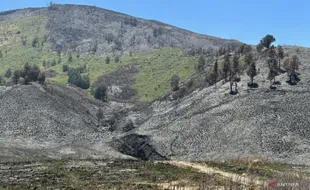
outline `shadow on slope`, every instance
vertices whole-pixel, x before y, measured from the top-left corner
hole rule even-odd
[[[139,159],[144,160],[166,160],[167,158],[156,151],[156,149],[149,143],[150,139],[148,136],[135,134],[131,134],[118,139],[114,139],[113,143],[112,141],[112,146],[123,154],[130,155]]]

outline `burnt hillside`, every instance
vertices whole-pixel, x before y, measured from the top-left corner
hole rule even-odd
[[[68,50],[73,51],[77,51],[81,53],[88,53],[101,54],[115,52],[144,51],[151,50],[155,48],[171,47],[194,48],[214,48],[216,49],[222,46],[236,47],[241,43],[235,40],[228,40],[205,35],[198,34],[153,20],[147,20],[116,12],[92,6],[72,5],[57,5],[52,8],[31,8],[4,12],[0,14],[0,20],[12,20],[26,18],[32,16],[48,17],[46,28],[48,32],[48,40],[52,45],[52,49],[55,51],[59,50],[64,51]]]

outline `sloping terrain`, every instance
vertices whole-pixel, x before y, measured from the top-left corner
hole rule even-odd
[[[28,158],[32,159],[41,158],[51,158],[76,157],[80,158],[99,155],[105,157],[114,157],[119,154],[115,151],[109,149],[108,143],[112,138],[107,126],[102,123],[107,123],[111,118],[132,106],[115,103],[103,104],[97,101],[89,100],[84,93],[73,88],[59,85],[50,85],[45,88],[35,84],[27,86],[16,86],[2,91],[0,98],[0,140],[1,144],[0,151],[1,159],[22,158]],[[102,107],[104,111],[104,118],[105,122],[102,121],[99,127],[96,115],[98,107]]]
[[[310,123],[308,111],[310,109],[309,100],[309,56],[308,49],[304,48],[300,48],[300,58],[302,62],[300,69],[300,76],[301,81],[296,85],[292,86],[286,83],[287,77],[285,73],[276,78],[280,83],[275,90],[270,90],[266,72],[267,68],[264,59],[259,60],[257,66],[260,70],[259,75],[255,77],[255,82],[257,82],[259,87],[251,91],[247,85],[249,79],[245,74],[241,76],[241,81],[238,85],[238,95],[229,95],[229,83],[222,84],[222,81],[218,83],[218,88],[210,87],[195,91],[189,95],[176,101],[156,101],[151,105],[153,112],[151,117],[139,127],[136,133],[142,135],[150,135],[152,144],[156,147],[160,154],[177,159],[190,160],[203,160],[207,159],[216,160],[223,160],[232,159],[240,157],[258,157],[275,161],[283,161],[295,163],[302,163],[306,164],[310,162]],[[296,53],[295,49],[291,47],[286,47],[286,51],[291,55]]]
[[[151,50],[155,48],[171,47],[194,48],[203,47],[207,49],[208,47],[215,48],[226,45],[237,46],[241,43],[234,40],[226,40],[205,35],[201,35],[182,29],[158,22],[137,18],[127,15],[91,6],[61,5],[57,5],[54,9],[47,11],[46,9],[41,11],[46,11],[49,18],[47,25],[49,33],[49,39],[53,47],[57,49],[58,45],[62,48],[75,50],[82,52],[87,52],[92,49],[93,45],[98,44],[98,54],[105,54],[114,51],[140,51]],[[75,46],[69,45],[75,43]]]
[[[173,101],[165,100],[157,100],[142,106],[112,101],[106,103],[98,102],[88,98],[88,93],[66,85],[49,83],[44,87],[35,83],[31,85],[0,88],[0,139],[1,143],[0,154],[2,158],[44,158],[75,157],[79,158],[92,157],[108,157],[119,158],[131,156],[146,160],[175,158],[185,160],[224,160],[242,157],[259,157],[276,161],[305,164],[310,162],[309,96],[310,72],[309,64],[310,52],[307,48],[285,46],[285,53],[299,56],[302,63],[300,67],[300,82],[294,87],[286,83],[286,73],[276,77],[280,82],[275,90],[270,90],[267,78],[267,68],[264,57],[258,57],[259,75],[254,78],[259,88],[250,90],[247,85],[249,79],[245,73],[241,74],[241,81],[238,85],[238,94],[233,96],[229,94],[229,84],[219,81],[216,90],[213,86],[197,89],[186,96]],[[220,46],[240,44],[236,41],[229,41],[196,34],[170,26],[125,15],[93,7],[65,5],[58,5],[52,9],[27,9],[8,12],[0,14],[1,30],[7,32],[1,34],[1,48],[5,50],[1,62],[5,69],[19,66],[21,60],[36,63],[46,59],[56,59],[67,60],[71,53],[75,54],[72,61],[64,62],[71,67],[86,65],[86,75],[90,73],[92,82],[101,74],[106,73],[101,79],[107,82],[109,86],[118,88],[126,79],[131,91],[137,90],[137,97],[143,101],[151,101],[156,97],[160,96],[169,89],[169,79],[174,74],[179,74],[183,81],[193,74],[197,60],[197,56],[189,56],[184,53],[184,49],[171,47],[218,48]],[[103,63],[106,57],[100,55],[112,52],[113,46],[115,51],[130,51],[129,47],[133,47],[136,55],[122,55],[119,62]],[[124,49],[118,50],[117,42],[99,36],[110,33],[117,33],[120,28],[127,29],[118,39],[122,42]],[[66,74],[61,71],[63,62],[47,68],[55,69],[59,75],[50,81],[66,83]],[[154,43],[146,46],[144,39],[151,31],[159,27],[164,27],[162,35],[156,29]],[[143,31],[147,33],[136,37],[142,42],[132,45],[126,41],[131,34],[138,34]],[[104,111],[104,118],[99,122],[95,115],[100,106]],[[35,31],[41,45],[31,43]],[[131,72],[126,78],[115,79],[119,74]],[[23,36],[32,36],[28,43],[22,44]],[[98,47],[93,51],[93,39],[98,40]],[[166,48],[148,51],[158,46]],[[207,67],[212,65],[207,59]],[[99,25],[92,25],[96,21]],[[170,45],[171,40],[176,43]]]
[[[48,84],[46,88],[38,85],[8,87],[8,89],[3,91],[0,99],[1,113],[1,125],[2,157],[53,157],[75,157],[79,158],[92,157],[122,157],[126,155],[146,160],[167,159],[196,160],[227,160],[245,157],[260,158],[272,161],[281,161],[299,164],[308,164],[310,160],[309,113],[309,76],[307,72],[309,70],[307,49],[301,49],[300,82],[293,87],[285,82],[288,76],[284,73],[276,78],[281,84],[274,90],[269,89],[269,81],[266,81],[266,67],[263,57],[258,63],[260,74],[254,78],[258,85],[258,89],[249,89],[247,85],[249,78],[243,74],[238,85],[239,95],[229,95],[229,83],[218,82],[217,89],[212,86],[197,90],[184,97],[174,101],[158,100],[146,105],[138,106],[128,103],[119,103],[111,101],[106,104],[89,99],[84,92],[73,87],[54,84]],[[95,113],[100,106],[104,111],[104,118],[99,125]],[[286,51],[290,54],[294,54],[294,48],[287,47]],[[34,151],[33,155],[26,154],[27,151]]]
[[[151,101],[169,90],[169,79],[175,74],[179,75],[181,80],[185,80],[194,73],[194,69],[197,62],[197,56],[187,54],[188,51],[203,48],[207,57],[215,54],[219,47],[226,47],[232,49],[237,48],[241,43],[235,40],[227,40],[198,34],[159,22],[142,19],[92,6],[64,5],[57,5],[52,7],[24,9],[4,12],[0,13],[0,75],[4,75],[9,67],[13,70],[22,67],[26,62],[40,66],[43,70],[53,70],[56,76],[47,79],[50,81],[64,84],[68,82],[67,72],[63,72],[63,65],[67,65],[71,68],[85,66],[86,70],[84,74],[89,76],[91,85],[95,82],[97,77],[115,72],[120,67],[135,63],[139,66],[139,72],[134,73],[134,80],[128,87],[138,91],[133,98],[142,101]],[[109,56],[110,62],[106,62]],[[119,61],[115,61],[118,56]]]

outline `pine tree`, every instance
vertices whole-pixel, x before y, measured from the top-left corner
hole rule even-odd
[[[275,58],[269,58],[267,61],[268,66],[269,68],[268,79],[270,82],[270,87],[272,87],[271,83],[272,79],[273,79],[275,83],[275,78],[277,74],[278,68],[277,59]]]
[[[239,66],[239,57],[236,55],[234,55],[233,60],[232,70],[233,76],[232,76],[233,78],[232,79],[235,83],[235,92],[237,92],[237,77],[240,71]]]
[[[69,55],[68,62],[72,62],[73,60],[72,54],[70,52]]]
[[[105,62],[107,64],[111,63],[110,62],[110,58],[111,57],[107,56]]]
[[[213,75],[214,79],[215,89],[217,86],[215,85],[217,85],[218,71],[218,60],[216,60],[214,64],[213,71]]]
[[[247,66],[251,65],[254,61],[253,54],[251,53],[249,53],[245,55],[245,62]]]
[[[227,81],[227,77],[228,73],[230,70],[230,59],[228,54],[227,53],[224,57],[223,67],[222,71],[223,70],[225,82]]]
[[[268,50],[268,57],[271,58],[277,58],[277,53],[275,47],[272,45]]]
[[[176,75],[173,75],[171,78],[171,90],[173,91],[177,91],[179,88],[179,82],[180,78]]]
[[[282,47],[283,46],[278,45],[277,51],[278,49],[277,54],[279,61],[279,67],[278,65],[279,69],[281,66],[281,61],[284,57],[284,51]]]
[[[19,79],[21,76],[21,71],[17,69],[17,70],[14,71],[13,76],[13,82],[14,84],[18,84],[19,80]]]
[[[46,76],[45,75],[43,72],[41,72],[38,77],[38,80],[39,84],[44,85],[45,83]]]
[[[276,41],[275,37],[269,34],[268,34],[263,38],[261,39],[260,44],[266,48],[269,49],[272,43]]]
[[[104,117],[103,111],[100,107],[97,111],[96,116],[98,120],[98,126],[100,126],[100,122],[103,117]]]
[[[285,60],[283,65],[287,72],[289,77],[289,82],[293,84],[292,77],[296,77],[294,78],[295,80],[297,76],[296,72],[299,68],[300,63],[299,58],[295,55],[293,56],[291,57],[293,58],[290,58],[286,60]]]
[[[247,71],[246,72],[249,77],[250,77],[251,81],[251,88],[253,86],[253,82],[254,78],[257,74],[257,72],[255,62],[252,62],[248,67]]]
[[[202,72],[204,69],[205,64],[205,60],[203,56],[200,56],[198,62],[197,68],[197,72]]]

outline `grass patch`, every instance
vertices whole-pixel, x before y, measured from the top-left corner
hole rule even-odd
[[[61,160],[59,161],[51,161],[35,162],[30,166],[25,167],[24,163],[11,165],[13,163],[0,164],[0,189],[50,189],[84,189],[88,190],[104,189],[108,190],[117,189],[121,190],[142,189],[146,190],[157,189],[164,189],[161,187],[172,185],[177,183],[178,187],[182,187],[190,185],[198,187],[204,182],[209,182],[204,185],[217,186],[222,186],[227,179],[218,178],[218,177],[197,172],[189,168],[182,168],[162,163],[146,162],[142,161],[122,160],[113,161],[103,160]],[[15,176],[15,179],[8,177]],[[9,166],[10,170],[5,169]]]
[[[180,77],[181,81],[188,78],[190,76],[195,73],[195,66],[198,60],[198,57],[190,57],[184,56],[181,49],[167,48],[161,49],[150,52],[141,54],[137,56],[137,63],[140,70],[136,77],[136,82],[134,86],[138,91],[138,96],[139,100],[144,101],[151,101],[155,98],[160,96],[164,93],[170,90],[170,80],[172,76],[176,74]]]
[[[246,174],[260,177],[263,179],[269,179],[277,177],[279,178],[283,177],[287,178],[289,176],[294,179],[294,178],[298,179],[299,177],[298,176],[310,177],[310,167],[306,166],[298,165],[293,165],[285,163],[275,162],[260,161],[240,160],[235,160],[237,161],[225,162],[203,162],[205,163],[209,166],[217,168],[223,171],[239,174]]]

